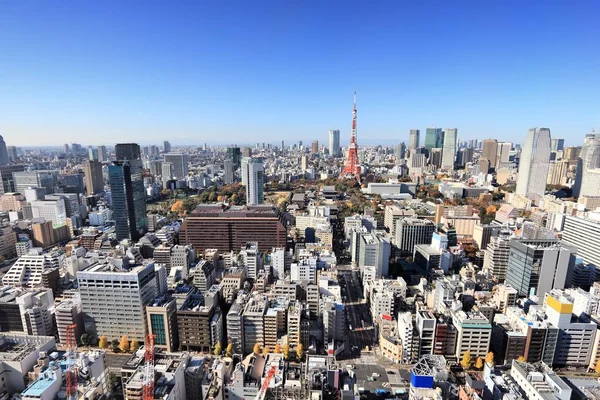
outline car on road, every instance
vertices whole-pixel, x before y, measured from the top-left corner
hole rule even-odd
[[[373,374],[372,372],[372,377],[377,378],[381,376],[379,373],[375,372]]]

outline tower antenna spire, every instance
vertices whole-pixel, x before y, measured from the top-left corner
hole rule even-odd
[[[346,178],[351,177],[355,178],[360,181],[360,167],[358,159],[357,131],[357,118],[356,95],[356,91],[354,91],[354,105],[352,115],[352,124],[351,137],[347,155],[345,162],[344,168],[339,178]]]

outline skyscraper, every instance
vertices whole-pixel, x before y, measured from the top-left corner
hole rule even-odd
[[[185,178],[188,174],[188,155],[181,153],[169,153],[164,155],[164,163],[171,163],[173,167],[173,177],[179,179]]]
[[[317,154],[319,150],[318,140],[313,140],[311,146],[311,150],[312,154]]]
[[[498,149],[498,142],[494,139],[487,139],[483,141],[482,150],[480,161],[480,165],[483,165],[482,161],[487,163],[488,170],[481,169],[481,172],[488,173],[490,169],[495,168],[496,164]]]
[[[512,147],[512,143],[510,142],[500,142],[502,143],[498,143],[497,151],[497,155],[496,159],[497,161],[496,165],[496,169],[498,169],[504,164],[509,163],[510,158],[510,154]]]
[[[227,159],[228,160],[224,160],[224,175],[223,179],[225,184],[231,184],[234,182],[234,178],[233,163],[232,161]]]
[[[543,197],[545,192],[546,182],[548,173],[551,149],[551,139],[550,130],[546,128],[532,128],[529,131],[522,149],[521,154],[516,189],[516,193],[533,199],[537,197]]]
[[[336,129],[337,130],[329,130],[329,154],[334,157],[337,157],[341,155],[340,142],[340,131]]]
[[[102,192],[104,189],[104,182],[102,170],[102,163],[95,161],[91,160],[84,164],[84,174],[85,180],[86,190],[89,195]]]
[[[132,143],[126,144],[117,144],[115,147],[117,157],[117,161],[109,167],[109,179],[117,239],[120,240],[128,238],[134,240],[139,239],[147,230],[146,198],[142,174],[142,162],[140,158],[140,150],[139,145]]]
[[[444,135],[443,145],[442,164],[442,168],[448,170],[454,170],[454,164],[456,155],[457,147],[457,128],[450,128],[445,130]]]
[[[256,158],[244,157],[242,161],[242,173],[245,178],[246,192],[246,205],[253,205],[262,204],[264,201],[264,168],[262,158]]]
[[[106,147],[107,146],[101,145],[103,146],[98,146],[97,153],[98,151],[98,161],[103,162],[109,161],[108,160],[108,153]]]
[[[419,141],[420,131],[417,129],[411,129],[409,133],[409,148],[411,151],[414,150],[419,147]]]
[[[433,127],[434,128],[427,128],[426,131],[424,147],[431,151],[432,148],[442,148],[443,142],[441,138],[442,130],[441,128],[437,128]]]
[[[173,170],[174,170],[173,165],[171,162],[163,162],[161,166],[161,176],[164,188],[167,188],[167,183],[168,181],[173,179],[174,175]]]
[[[552,152],[556,152],[564,150],[564,139],[552,139],[551,142],[551,150]]]
[[[573,196],[576,197],[591,195],[595,196],[600,194],[600,188],[598,184],[598,180],[594,179],[600,172],[598,170],[600,167],[600,135],[598,135],[593,137],[587,138],[583,146],[579,157],[577,161],[577,166],[575,183],[573,187]]]
[[[7,165],[9,161],[7,149],[6,144],[2,136],[0,136],[0,165]]]
[[[171,152],[171,145],[169,141],[164,141],[163,145],[164,149],[164,152],[167,153]]]

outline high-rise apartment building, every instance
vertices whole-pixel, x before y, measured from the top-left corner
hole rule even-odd
[[[254,345],[258,344],[262,347],[264,344],[264,330],[265,316],[268,305],[268,301],[265,297],[259,296],[255,296],[248,301],[243,313],[244,347],[244,354],[248,354],[253,352]]]
[[[102,192],[104,189],[104,181],[102,169],[102,163],[97,161],[89,160],[84,165],[84,173],[86,190],[89,196],[90,195]]]
[[[111,265],[94,265],[85,270],[77,272],[77,276],[83,311],[86,319],[86,332],[93,334],[97,337],[104,335],[111,340],[127,335],[129,339],[135,338],[142,344],[144,340],[146,329],[146,320],[145,307],[150,304],[157,294],[154,264],[151,263],[143,266],[138,266],[128,270],[117,269]]]
[[[430,151],[434,148],[440,148],[443,146],[442,133],[442,128],[427,128],[426,131],[424,147]]]
[[[226,322],[227,343],[233,345],[233,350],[234,354],[244,354],[244,323],[243,319],[244,305],[241,301],[236,301],[231,307],[227,315]]]
[[[448,170],[454,170],[454,167],[457,149],[457,141],[458,137],[456,128],[450,128],[445,130],[444,134],[444,138],[442,152],[442,168]]]
[[[508,267],[508,259],[510,247],[510,234],[507,230],[506,232],[501,232],[498,236],[490,238],[490,242],[485,249],[484,258],[483,270],[488,271],[496,278],[501,281],[505,280]]]
[[[246,182],[246,203],[249,205],[258,205],[264,203],[264,168],[262,158],[256,158],[244,157],[242,160],[242,173]]]
[[[506,283],[514,288],[523,296],[534,294],[541,299],[553,289],[561,289],[570,285],[572,275],[574,268],[577,248],[557,240],[521,240],[511,240],[510,245]]]
[[[413,151],[419,147],[420,137],[420,131],[417,129],[411,129],[409,133],[409,148],[412,152]]]
[[[516,193],[530,198],[535,199],[544,196],[549,167],[551,147],[551,137],[550,130],[546,128],[531,128],[527,136],[521,152],[516,190]]]
[[[340,140],[340,131],[336,129],[337,130],[329,130],[329,153],[331,156],[338,157],[341,155]]]
[[[164,163],[171,163],[173,166],[173,177],[177,179],[181,179],[185,178],[188,174],[188,155],[183,153],[168,153],[164,155]]]

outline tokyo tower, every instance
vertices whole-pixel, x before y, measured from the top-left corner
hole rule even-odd
[[[356,92],[354,92],[354,105],[352,117],[352,127],[351,138],[348,151],[345,162],[344,168],[339,178],[354,178],[360,181],[360,167],[358,159],[357,131],[357,119],[356,96]]]

